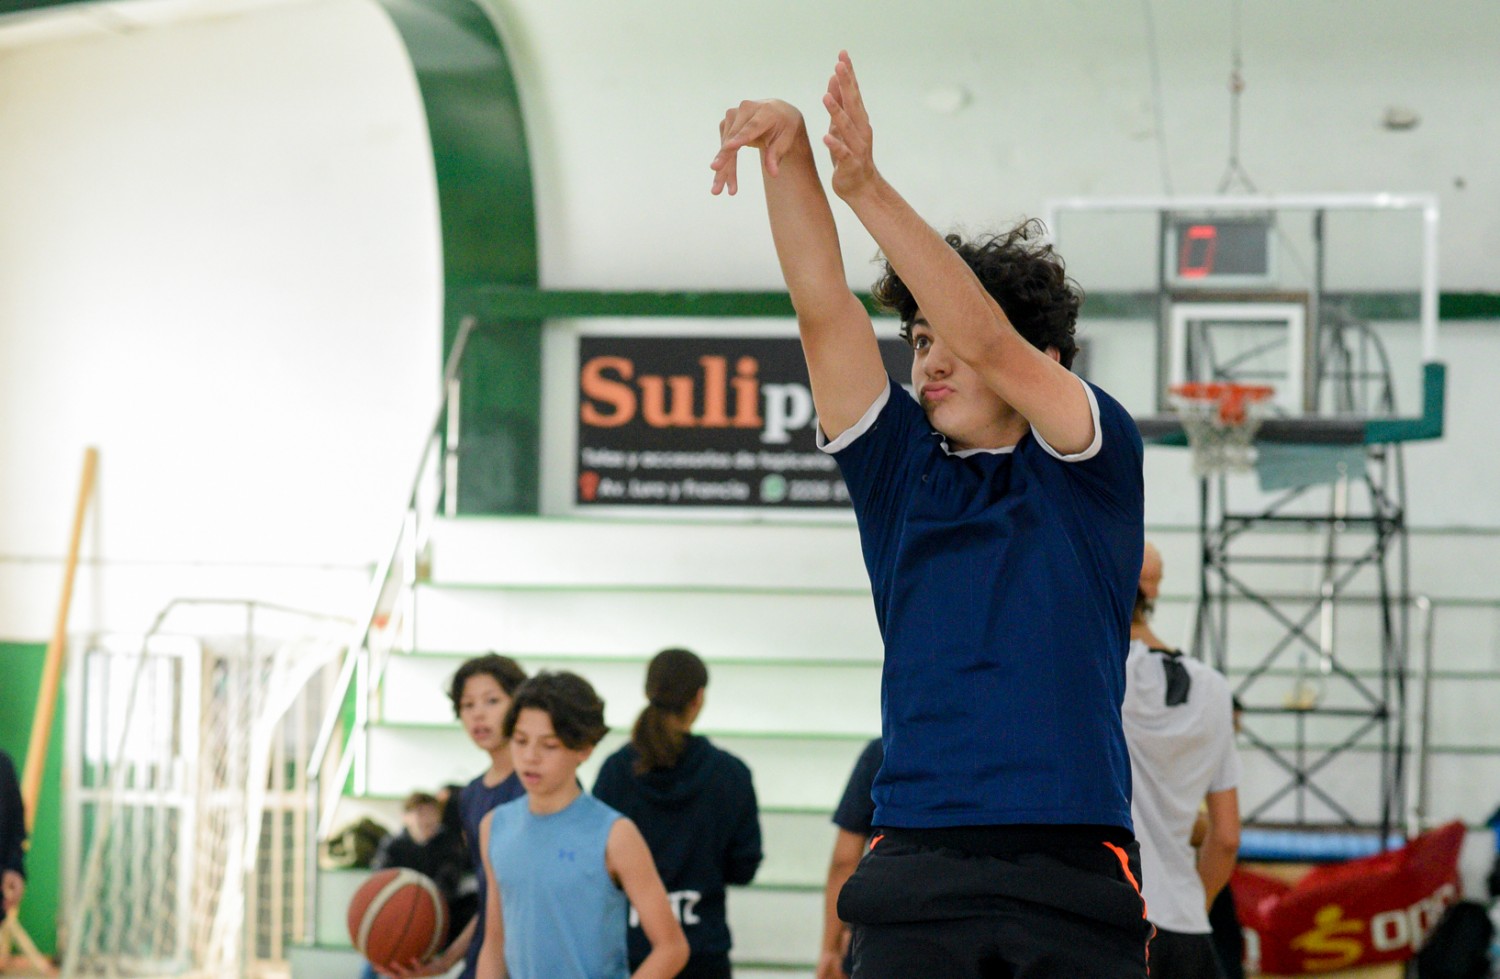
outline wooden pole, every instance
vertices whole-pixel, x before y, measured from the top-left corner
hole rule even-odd
[[[0,972],[8,971],[10,955],[8,950],[14,947],[30,962],[31,969],[44,976],[56,975],[56,970],[52,965],[41,953],[19,922],[17,915],[18,911],[13,913],[0,928]]]
[[[92,494],[97,466],[98,452],[90,446],[85,452],[83,468],[64,573],[64,580],[53,631],[47,650],[24,769],[22,792],[28,832],[33,828],[53,723],[65,654],[67,627],[87,507]]]
[[[67,628],[87,508],[93,492],[99,454],[94,447],[86,449],[65,568],[63,586],[52,635],[47,648],[22,780],[22,795],[27,831],[31,831],[34,825],[66,651]],[[14,944],[43,974],[52,974],[51,968],[19,923],[17,909],[0,929],[0,968]]]

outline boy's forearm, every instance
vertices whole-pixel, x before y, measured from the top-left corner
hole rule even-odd
[[[781,160],[776,177],[761,168],[772,235],[783,277],[800,318],[816,318],[825,307],[835,308],[847,302],[851,295],[845,276],[841,250],[831,208],[819,177],[815,161],[804,131],[803,135]]]
[[[674,944],[662,944],[654,945],[650,953],[632,975],[631,979],[672,979],[677,976],[685,965],[689,956],[687,942],[683,940],[680,947]]]
[[[1002,312],[967,265],[941,235],[927,223],[892,185],[877,175],[855,194],[845,199],[909,290],[932,328],[960,359],[973,364],[984,356],[984,346],[1004,338],[1000,328],[1015,334]]]
[[[1219,892],[1231,880],[1237,857],[1237,847],[1224,841],[1217,840],[1211,833],[1200,850],[1197,869],[1204,888],[1206,901],[1211,904]]]
[[[470,919],[464,928],[443,952],[438,963],[445,971],[450,968],[466,955],[476,932],[478,919],[477,915]]]
[[[820,950],[824,952],[841,952],[844,928],[844,924],[838,916],[837,909],[838,897],[844,885],[852,873],[852,869],[835,868],[831,868],[829,877],[825,885],[824,904],[824,924]]]
[[[506,973],[502,949],[492,947],[491,943],[486,942],[480,953],[476,963],[475,974],[476,979],[506,979]]]

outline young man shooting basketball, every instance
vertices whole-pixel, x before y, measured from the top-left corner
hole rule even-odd
[[[851,493],[885,647],[882,705],[885,757],[874,787],[876,837],[839,899],[840,916],[858,925],[854,956],[857,979],[922,975],[1108,979],[1144,976],[1147,935],[1130,820],[1130,766],[1119,719],[1129,625],[1142,553],[1142,447],[1136,427],[1118,403],[1070,372],[1079,295],[1033,223],[976,243],[940,237],[874,167],[871,129],[850,59],[841,53],[825,96],[833,188],[875,238],[889,266],[876,294],[899,312],[914,353],[911,379],[920,407],[885,374],[867,313],[846,285],[837,234],[801,114],[783,101],[742,102],[722,120],[713,191],[737,191],[737,150],[759,149],[773,239],[799,322],[824,448],[835,456]]]

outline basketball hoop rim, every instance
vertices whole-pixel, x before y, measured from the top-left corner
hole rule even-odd
[[[1223,424],[1233,426],[1243,425],[1249,418],[1245,406],[1267,400],[1274,395],[1274,387],[1267,385],[1245,384],[1230,382],[1199,382],[1180,382],[1171,386],[1170,391],[1173,396],[1188,404],[1217,405],[1219,418]]]

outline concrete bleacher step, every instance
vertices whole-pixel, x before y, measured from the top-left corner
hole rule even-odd
[[[811,733],[874,735],[879,726],[880,661],[744,660],[708,662],[710,674],[705,706],[698,723],[701,728],[750,733],[795,730]],[[399,655],[390,657],[382,687],[383,720],[394,723],[425,723],[453,716],[447,694],[451,678],[466,657],[450,655]],[[606,722],[613,728],[628,730],[646,704],[643,687],[648,657],[550,656],[515,656],[530,675],[542,669],[575,671],[589,680],[606,703]]]
[[[488,586],[429,584],[418,586],[415,601],[415,649],[469,654],[495,650],[541,655],[580,654],[639,656],[673,645],[691,648],[707,659],[799,658],[867,660],[881,656],[882,648],[868,587],[799,591],[776,587],[716,589],[685,584],[644,587],[624,578],[615,584],[559,586],[546,589],[509,585]]]
[[[728,918],[734,941],[733,959],[759,965],[810,968],[821,936],[823,895],[821,886],[752,886],[731,888],[728,898]],[[368,870],[320,871],[318,897],[318,929],[314,945],[302,947],[310,959],[322,956],[332,957],[341,950],[352,956],[344,915],[354,893],[368,876]],[[355,957],[355,969],[343,975],[356,975],[359,961]],[[341,973],[327,972],[330,977]]]
[[[722,748],[738,756],[751,768],[759,802],[766,808],[834,809],[850,770],[869,736],[861,735],[719,732],[709,729],[702,732]],[[378,796],[402,796],[417,788],[429,791],[444,784],[466,784],[483,766],[483,756],[456,725],[396,725],[385,723],[370,727],[370,758],[380,760],[370,766],[368,794]],[[628,732],[618,730],[609,734],[578,773],[585,786],[592,786],[600,763],[626,740]]]
[[[643,587],[686,586],[704,588],[867,589],[867,583],[853,519],[819,523],[705,522],[536,518],[459,518],[438,521],[433,527],[431,577],[434,583],[571,587],[628,583]]]
[[[604,697],[611,732],[579,774],[591,786],[601,762],[622,744],[643,702],[645,664],[659,648],[684,645],[702,655],[710,667],[709,699],[696,729],[750,765],[760,802],[765,860],[753,886],[731,890],[729,911],[739,979],[811,977],[822,921],[822,889],[835,832],[828,819],[857,756],[878,729],[881,645],[854,525],[842,519],[790,524],[517,518],[441,519],[433,530],[428,573],[413,595],[413,652],[390,657],[368,737],[368,794],[344,799],[337,817],[341,824],[369,815],[390,828],[399,825],[400,798],[412,790],[467,783],[487,762],[454,721],[446,695],[450,678],[465,657],[492,650],[515,656],[527,670],[569,668],[589,678]],[[296,977],[352,975],[358,966],[344,930],[344,912],[363,872],[320,873],[316,944],[292,950]]]

